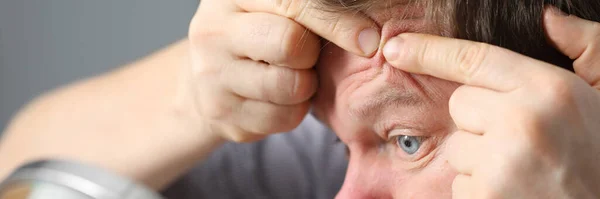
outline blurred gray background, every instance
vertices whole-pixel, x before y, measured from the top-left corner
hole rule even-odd
[[[8,122],[18,109],[34,97],[45,91],[70,82],[109,70],[142,57],[185,36],[188,24],[198,5],[199,0],[0,0],[0,133],[5,129]]]

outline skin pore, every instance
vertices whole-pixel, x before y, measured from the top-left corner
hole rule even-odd
[[[455,128],[448,111],[448,99],[459,84],[427,76],[410,74],[399,70],[387,64],[380,50],[374,57],[366,58],[354,55],[332,44],[324,45],[317,67],[319,77],[320,87],[314,99],[315,113],[320,119],[327,123],[349,149],[349,166],[344,184],[337,198],[451,198],[451,182],[456,174],[450,167],[444,157],[444,141]],[[422,16],[422,7],[399,4],[392,7],[371,10],[365,13],[377,22],[382,29],[382,41],[386,40],[401,33],[408,32],[438,34],[444,30],[433,30]]]

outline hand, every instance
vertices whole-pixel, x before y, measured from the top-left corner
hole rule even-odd
[[[184,88],[181,93],[182,102],[191,99],[190,108],[197,112],[198,117],[207,133],[214,133],[228,140],[244,142],[260,139],[271,133],[288,131],[296,127],[305,116],[309,108],[309,99],[314,93],[317,86],[316,75],[312,68],[318,57],[320,49],[320,36],[351,52],[364,56],[371,56],[378,48],[380,38],[377,27],[369,18],[355,13],[332,13],[319,10],[310,0],[285,0],[281,1],[261,0],[203,0],[191,25],[189,36],[193,61],[187,79],[183,81]]]
[[[482,43],[416,34],[403,34],[389,41],[383,51],[388,62],[398,68],[409,72],[428,75],[464,84],[453,93],[449,102],[450,113],[458,129],[446,142],[449,164],[459,172],[452,185],[454,198],[600,198],[600,128],[600,93],[591,86],[598,88],[600,55],[598,51],[600,25],[571,16],[562,16],[553,11],[544,13],[549,37],[563,53],[575,59],[575,68],[578,76],[555,66],[497,47]]]

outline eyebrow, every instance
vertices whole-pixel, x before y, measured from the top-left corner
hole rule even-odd
[[[422,96],[416,93],[412,92],[402,92],[389,90],[385,90],[384,93],[376,94],[377,98],[372,98],[364,102],[359,104],[355,107],[351,107],[349,110],[350,114],[360,119],[364,119],[371,118],[375,117],[379,113],[390,107],[403,107],[412,106],[414,107],[422,105],[426,103]]]

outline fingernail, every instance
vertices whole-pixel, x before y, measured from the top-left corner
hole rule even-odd
[[[560,9],[554,6],[550,6],[550,9],[551,13],[557,16],[568,16],[570,15],[564,12]]]
[[[366,55],[370,55],[374,53],[378,48],[379,47],[380,37],[379,32],[376,30],[378,29],[370,28],[362,31],[359,35],[359,45],[361,49]]]
[[[383,49],[383,53],[386,60],[390,61],[395,60],[398,58],[400,51],[402,47],[403,41],[401,38],[397,37],[396,38],[390,39],[385,45]]]

